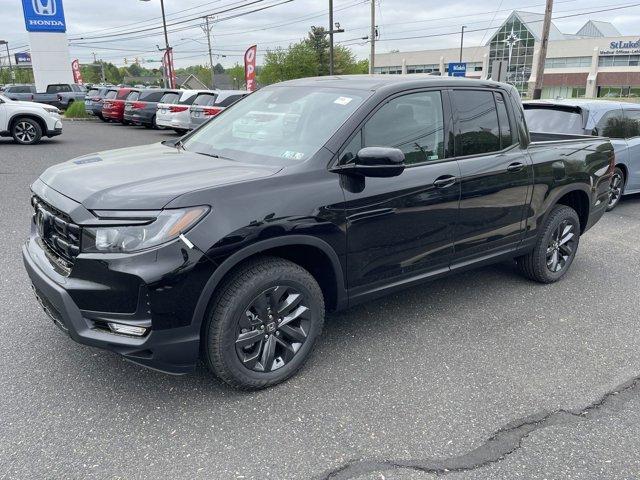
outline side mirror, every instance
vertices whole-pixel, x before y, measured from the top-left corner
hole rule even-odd
[[[334,170],[340,173],[361,175],[367,177],[391,177],[398,176],[404,171],[405,167],[404,161],[405,157],[403,152],[397,148],[377,147],[367,147],[360,149],[353,162],[339,167]]]

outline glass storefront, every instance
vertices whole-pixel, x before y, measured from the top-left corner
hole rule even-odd
[[[599,86],[597,92],[597,96],[601,98],[640,98],[640,87],[624,86]]]
[[[489,79],[491,76],[491,72],[494,61],[498,60],[507,62],[507,76],[506,81],[515,86],[522,96],[526,96],[528,88],[528,81],[532,71],[535,38],[516,16],[512,16],[493,37],[490,42],[489,63]]]
[[[552,87],[543,87],[542,92],[542,98],[545,99],[576,98],[585,98],[586,92],[586,87],[582,86],[556,86]]]

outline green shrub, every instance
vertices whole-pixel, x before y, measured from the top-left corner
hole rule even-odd
[[[89,118],[89,115],[86,113],[84,101],[73,101],[69,106],[64,113],[65,118]]]

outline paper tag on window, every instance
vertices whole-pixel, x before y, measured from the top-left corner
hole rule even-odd
[[[345,105],[349,104],[352,100],[352,98],[342,96],[333,101],[335,104],[344,105]]]

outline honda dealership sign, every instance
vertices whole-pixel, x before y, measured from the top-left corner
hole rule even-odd
[[[66,32],[66,26],[63,7],[62,0],[22,0],[23,6],[26,30],[30,32]]]
[[[72,72],[66,28],[66,21],[63,6],[63,0],[22,0],[25,24],[29,37],[31,60],[36,88],[38,92],[44,91],[49,84],[60,83],[74,83],[74,77]]]

